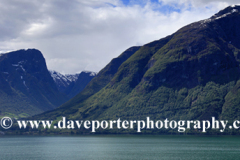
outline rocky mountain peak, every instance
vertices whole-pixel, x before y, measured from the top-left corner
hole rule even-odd
[[[56,71],[52,71],[50,70],[49,72],[51,75],[59,91],[65,94],[70,98],[74,97],[76,95],[83,90],[86,86],[96,75],[96,73],[95,72],[87,71],[82,71],[81,73],[71,74],[65,74],[65,75],[60,73]]]
[[[211,17],[213,19],[218,19],[226,17],[233,15],[239,15],[240,11],[240,5],[233,5],[231,6],[230,6],[220,11]]]

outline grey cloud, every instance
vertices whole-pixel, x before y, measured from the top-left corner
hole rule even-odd
[[[181,27],[189,23],[209,17],[216,12],[219,8],[213,6],[209,9],[204,9],[184,10],[180,13],[174,12],[166,15],[157,10],[149,3],[145,6],[134,5],[124,6],[121,1],[115,0],[48,0],[22,0],[21,2],[17,0],[0,0],[0,35],[0,50],[9,50],[25,48],[36,48],[42,51],[46,59],[49,68],[62,72],[69,73],[78,72],[82,70],[87,70],[98,71],[102,68],[113,58],[117,56],[126,49],[134,45],[144,44],[171,34]],[[116,6],[116,8],[108,4],[110,3]]]
[[[39,5],[42,5],[36,1],[29,1],[9,0],[10,1],[1,0],[0,3],[0,28],[0,32],[1,36],[0,39],[4,40],[2,39],[16,38],[24,29],[28,28],[29,24],[42,18],[42,14],[39,10]]]

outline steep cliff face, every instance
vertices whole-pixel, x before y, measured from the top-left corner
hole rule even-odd
[[[29,49],[25,50],[20,50],[7,53],[1,54],[0,59],[0,95],[0,110],[2,116],[7,115],[15,115],[16,117],[20,117],[29,115],[33,115],[45,111],[53,109],[65,102],[67,99],[63,94],[59,92],[52,78],[49,73],[46,65],[45,60],[41,52],[35,49]]]

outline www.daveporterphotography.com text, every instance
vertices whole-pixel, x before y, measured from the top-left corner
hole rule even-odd
[[[66,117],[62,117],[62,119],[56,122],[49,120],[16,120],[19,129],[27,129],[25,128],[37,129],[41,127],[49,129],[79,129],[83,128],[89,130],[94,133],[99,129],[128,129],[135,130],[139,133],[146,129],[177,129],[178,132],[184,132],[188,129],[189,130],[193,129],[204,133],[210,129],[214,129],[218,130],[223,133],[226,128],[233,129],[240,129],[240,121],[236,120],[231,123],[227,120],[216,120],[215,117],[212,117],[211,120],[168,120],[167,118],[164,120],[151,120],[149,116],[144,120],[122,120],[119,118],[116,120],[100,120],[102,121],[96,120],[67,120]],[[5,117],[1,119],[1,124],[2,128],[7,129],[11,128],[13,124],[13,120],[9,117]]]

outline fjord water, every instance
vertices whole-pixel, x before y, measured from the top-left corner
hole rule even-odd
[[[89,160],[124,159],[138,160],[141,159],[171,160],[202,159],[240,159],[240,137],[236,136],[215,136],[211,137],[205,136],[201,137],[197,136],[130,136],[126,135],[122,136],[109,136],[98,136],[50,137],[25,137],[21,136],[15,137],[0,137],[0,159],[8,160],[12,159],[25,160],[31,159],[44,160],[76,159]]]

